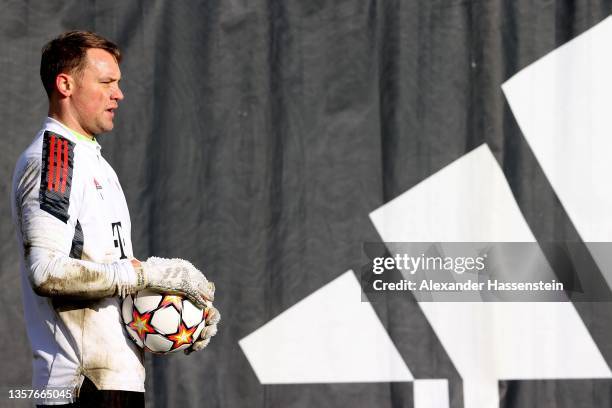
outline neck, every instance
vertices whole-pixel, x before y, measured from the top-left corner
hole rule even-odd
[[[92,135],[84,129],[82,127],[76,119],[73,114],[65,109],[57,108],[52,102],[49,107],[48,116],[58,121],[70,129],[81,134],[94,141],[94,136]]]

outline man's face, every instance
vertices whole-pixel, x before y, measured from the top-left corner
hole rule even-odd
[[[93,48],[87,50],[85,67],[80,72],[73,76],[75,88],[72,94],[72,102],[75,118],[84,132],[92,136],[113,130],[114,111],[118,106],[118,102],[124,98],[119,86],[121,74],[118,64],[113,55],[102,49]]]

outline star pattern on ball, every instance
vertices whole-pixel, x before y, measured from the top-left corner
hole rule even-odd
[[[165,295],[162,300],[160,304],[160,308],[167,307],[165,306],[173,305],[177,311],[181,312],[182,310],[182,299],[180,296],[174,295]]]
[[[195,326],[188,330],[183,323],[181,323],[177,333],[172,335],[168,335],[167,338],[173,342],[172,349],[175,349],[185,344],[190,344],[194,341],[192,337],[197,327]]]
[[[150,313],[139,314],[135,308],[133,311],[133,318],[132,322],[127,325],[131,328],[136,331],[139,337],[144,340],[145,335],[148,333],[155,333],[154,328],[149,324],[152,314]]]

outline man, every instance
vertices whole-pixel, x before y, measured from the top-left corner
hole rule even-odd
[[[121,296],[147,288],[158,291],[182,294],[201,307],[209,307],[206,327],[197,341],[187,352],[203,349],[216,332],[219,313],[212,306],[214,287],[191,263],[178,259],[149,258],[145,263],[135,259],[132,252],[130,217],[124,196],[115,172],[102,156],[95,136],[112,130],[115,111],[124,96],[119,87],[121,53],[115,44],[91,32],[70,31],[49,42],[43,49],[40,71],[42,81],[49,98],[49,115],[33,142],[20,157],[14,173],[12,193],[13,216],[22,252],[21,276],[27,329],[33,352],[33,388],[39,391],[62,386],[74,391],[64,394],[64,399],[47,398],[40,401],[43,405],[63,403],[72,406],[131,407],[144,406],[144,379],[143,352],[126,337],[120,317]]]

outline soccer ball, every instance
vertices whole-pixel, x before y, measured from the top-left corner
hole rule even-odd
[[[188,348],[199,336],[205,325],[206,311],[195,306],[188,300],[178,295],[166,295],[143,289],[134,295],[128,295],[122,302],[122,316],[125,328],[132,340],[140,347],[157,354],[167,354]]]

